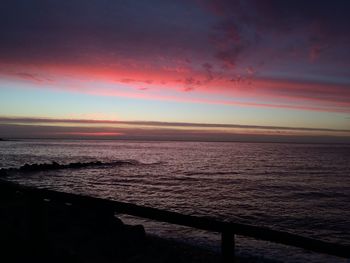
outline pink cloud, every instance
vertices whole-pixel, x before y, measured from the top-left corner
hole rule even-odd
[[[23,81],[34,82],[38,88],[47,88],[48,84],[54,88],[73,92],[84,93],[92,95],[125,97],[152,100],[160,100],[199,103],[220,104],[253,107],[285,108],[292,109],[339,112],[350,112],[350,90],[349,85],[288,80],[284,79],[261,78],[252,75],[255,71],[249,67],[246,75],[233,76],[222,72],[216,71],[211,63],[205,63],[201,67],[190,72],[179,72],[175,70],[152,67],[146,69],[142,68],[112,67],[102,68],[91,66],[36,65],[35,67],[28,65],[13,65],[5,70],[5,66],[0,64],[0,71],[5,76]],[[117,84],[114,88],[109,88],[96,86],[92,87],[90,81],[105,83],[110,86],[119,83],[129,88],[120,89]],[[39,83],[35,76],[41,76]],[[17,72],[23,72],[19,76]],[[23,71],[24,67],[27,71]]]

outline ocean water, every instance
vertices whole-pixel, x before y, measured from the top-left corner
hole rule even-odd
[[[106,162],[126,161],[116,165],[91,166],[79,169],[68,169],[33,172],[12,172],[7,179],[29,185],[106,198],[175,211],[190,215],[205,216],[225,221],[241,222],[285,231],[327,241],[350,245],[350,145],[254,143],[193,142],[98,141],[43,140],[0,141],[0,168],[17,168],[25,164],[56,162],[62,164],[97,161]],[[237,252],[244,257],[253,257],[262,262],[347,262],[343,259],[241,237],[237,237]],[[141,222],[146,225],[146,231],[157,235],[207,247],[211,249],[218,249],[219,237],[215,234],[177,226],[141,220],[125,216],[124,221]]]

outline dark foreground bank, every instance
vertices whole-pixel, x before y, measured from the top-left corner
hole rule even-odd
[[[77,207],[67,203],[44,202],[40,207],[19,192],[7,191],[6,184],[2,184],[0,195],[0,245],[1,251],[0,258],[1,262],[121,262],[219,262],[221,258],[217,254],[195,247],[151,236],[145,234],[143,226],[139,225],[133,226],[125,224],[113,214],[105,212],[101,209],[89,207]]]
[[[0,262],[12,263],[27,262],[78,263],[137,262],[144,263],[151,262],[158,263],[165,262],[169,263],[194,262],[211,263],[223,261],[222,255],[196,246],[161,238],[146,234],[142,225],[126,225],[113,213],[105,212],[109,210],[91,205],[73,205],[69,203],[55,202],[51,200],[46,200],[39,202],[20,191],[15,190],[18,185],[0,179]],[[259,258],[247,257],[242,258],[236,257],[235,262],[262,262]],[[263,262],[279,262],[272,260],[265,260]]]
[[[0,259],[5,262],[21,262],[25,261],[46,262],[217,262],[221,261],[228,262],[257,262],[254,258],[243,259],[235,257],[234,240],[235,234],[243,235],[274,242],[280,243],[347,258],[350,256],[348,247],[260,227],[233,223],[228,223],[151,208],[120,202],[42,189],[27,187],[6,181],[0,180],[0,246],[1,250]],[[178,224],[221,233],[221,256],[209,251],[191,246],[147,236],[142,225],[127,225],[114,215],[116,211],[120,213],[124,213],[165,222]]]

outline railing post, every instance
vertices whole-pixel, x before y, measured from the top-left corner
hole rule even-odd
[[[235,237],[233,232],[231,231],[223,231],[221,234],[221,246],[222,262],[227,263],[227,262],[231,262],[231,263],[235,261]]]

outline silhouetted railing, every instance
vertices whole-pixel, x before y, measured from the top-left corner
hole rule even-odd
[[[235,255],[235,235],[239,235],[272,242],[296,247],[317,252],[350,259],[350,246],[342,245],[318,240],[280,231],[273,230],[268,228],[244,224],[219,221],[202,217],[185,215],[178,213],[127,203],[67,193],[50,190],[28,187],[0,180],[0,186],[8,191],[13,190],[25,194],[28,199],[36,202],[42,200],[66,203],[75,206],[81,206],[113,211],[120,214],[125,214],[157,221],[180,225],[213,232],[221,233],[221,249],[224,262],[233,262]]]

